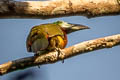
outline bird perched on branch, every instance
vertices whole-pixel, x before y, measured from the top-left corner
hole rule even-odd
[[[57,51],[62,53],[61,50],[61,49],[65,48],[65,47],[67,44],[67,34],[68,34],[72,32],[84,29],[89,29],[89,27],[83,25],[77,24],[73,24],[62,21],[58,21],[56,22],[45,24],[38,25],[33,27],[30,32],[27,38],[26,44],[27,48],[28,53],[29,52],[32,52],[36,54],[34,55],[39,55],[47,52],[56,50]]]

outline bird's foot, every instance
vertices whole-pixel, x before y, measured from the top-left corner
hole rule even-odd
[[[56,48],[55,49],[58,53],[58,55],[57,55],[59,59],[60,54],[63,55],[64,55],[64,53],[60,48]],[[62,63],[64,63],[64,59],[62,59]]]
[[[34,54],[35,57],[40,55],[37,53]]]
[[[42,52],[38,51],[33,55],[36,56],[40,56],[42,54],[40,53]]]
[[[33,55],[36,57],[42,55],[39,53],[41,52],[38,52]],[[38,65],[39,70],[40,69],[40,65]]]
[[[38,65],[39,70],[40,69],[40,65]]]

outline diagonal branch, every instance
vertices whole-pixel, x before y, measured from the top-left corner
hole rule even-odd
[[[91,17],[101,16],[110,15],[116,15],[120,14],[120,0],[58,0],[42,1],[27,1],[21,2],[13,1],[7,2],[7,0],[5,1],[0,0],[0,18],[39,18],[44,19],[60,17],[65,16],[70,16],[79,15],[86,16],[90,18]]]
[[[106,48],[112,48],[112,47],[117,45],[120,44],[120,34],[115,35],[102,38],[100,38],[93,40],[85,41],[72,46],[68,48],[66,48],[62,50],[63,52],[64,53],[59,55],[59,57],[57,52],[52,52],[45,54],[42,55],[37,57],[33,56],[24,58],[11,61],[8,62],[0,65],[0,75],[6,74],[10,72],[12,72],[18,70],[27,68],[39,65],[54,63],[60,60],[64,59],[77,55],[85,53],[96,50]]]

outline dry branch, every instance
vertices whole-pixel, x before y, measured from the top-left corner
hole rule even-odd
[[[108,15],[120,14],[120,1],[118,0],[52,0],[50,1],[30,1],[18,2],[12,1],[8,2],[4,2],[0,1],[0,18],[38,18],[45,19],[58,17],[67,16],[81,15],[84,16],[82,15],[89,17],[103,16]]]
[[[112,47],[117,45],[120,44],[120,34],[115,35],[102,38],[94,39],[96,40],[91,40],[83,42],[80,43],[75,45],[68,48],[66,48],[62,50],[63,52],[64,53],[59,55],[59,57],[57,52],[52,52],[45,54],[42,55],[37,57],[33,56],[20,59],[11,61],[8,62],[0,65],[0,75],[1,75],[11,72],[22,69],[28,68],[34,66],[46,64],[53,63],[58,61],[64,59],[80,54],[86,53],[92,51],[105,48],[112,48]]]

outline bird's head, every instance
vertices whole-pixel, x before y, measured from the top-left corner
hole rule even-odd
[[[66,32],[68,34],[75,31],[87,29],[91,29],[89,27],[79,24],[67,23],[69,22],[61,21],[57,21],[53,23],[56,24],[62,27]]]

